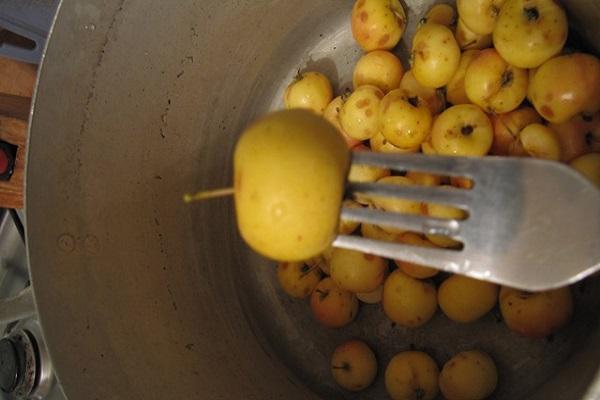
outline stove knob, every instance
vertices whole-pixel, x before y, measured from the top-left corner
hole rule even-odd
[[[14,171],[15,160],[16,158],[17,146],[11,144],[4,141],[0,140],[0,180],[4,181],[8,181],[12,175]]]
[[[19,377],[19,357],[16,346],[12,341],[6,338],[0,340],[0,389],[5,393],[12,393],[15,389],[17,385]]]

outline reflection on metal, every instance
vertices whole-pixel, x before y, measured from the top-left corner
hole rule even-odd
[[[15,296],[5,299],[0,300],[0,324],[6,324],[30,317],[35,314],[36,311],[33,299],[33,292],[30,285]]]
[[[58,0],[2,0],[0,4],[0,45],[0,55],[26,62],[36,64],[40,62],[47,38],[58,4]]]

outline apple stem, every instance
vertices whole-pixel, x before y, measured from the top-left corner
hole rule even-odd
[[[312,266],[310,266],[305,264],[302,269],[301,272],[301,278],[305,277],[306,276],[315,270],[320,268],[318,263]]]
[[[234,187],[228,187],[226,188],[222,188],[203,191],[200,191],[194,194],[187,193],[183,195],[183,200],[185,203],[189,203],[201,201],[214,198],[229,196],[234,194]]]

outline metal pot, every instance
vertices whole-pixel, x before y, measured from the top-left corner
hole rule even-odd
[[[219,0],[182,0],[175,2],[148,0],[63,0],[44,59],[36,96],[29,147],[26,208],[29,258],[35,297],[51,356],[66,394],[72,399],[162,399],[166,398],[253,399],[383,398],[384,390],[381,375],[374,386],[359,396],[340,393],[329,376],[328,359],[337,342],[359,335],[375,346],[382,370],[393,353],[413,347],[426,349],[441,364],[460,349],[479,348],[490,352],[500,368],[500,383],[494,399],[596,399],[600,397],[599,281],[590,280],[574,289],[578,306],[571,326],[547,340],[529,340],[512,335],[492,314],[471,326],[456,326],[440,315],[419,331],[393,328],[377,307],[366,307],[350,328],[336,331],[322,329],[312,319],[305,303],[287,299],[277,290],[272,264],[249,251],[236,233],[232,201],[224,199],[190,207],[180,202],[183,191],[230,185],[232,146],[245,124],[270,109],[281,107],[282,89],[299,68],[318,69],[346,88],[359,52],[348,29],[352,0]],[[594,1],[565,1],[574,25],[592,44],[600,44],[600,4]],[[407,39],[432,1],[406,0],[410,21]],[[406,54],[406,38],[398,51]]]

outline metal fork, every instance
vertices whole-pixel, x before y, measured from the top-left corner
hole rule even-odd
[[[361,151],[353,153],[352,163],[382,167],[397,171],[418,171],[444,175],[465,177],[474,181],[474,187],[469,190],[455,188],[416,186],[404,186],[376,183],[348,183],[348,193],[419,200],[423,202],[446,204],[469,211],[466,220],[440,219],[417,215],[410,215],[365,208],[359,209],[344,207],[341,212],[341,219],[355,221],[429,234],[445,235],[464,243],[461,249],[450,249],[419,247],[393,242],[386,242],[355,236],[339,235],[332,245],[394,259],[398,259],[529,291],[540,291],[572,284],[600,270],[600,190],[571,168],[561,163],[529,158],[486,157],[477,158],[390,154]]]

